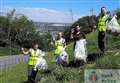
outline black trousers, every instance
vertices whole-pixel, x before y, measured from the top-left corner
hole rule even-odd
[[[28,83],[35,83],[35,80],[38,70],[34,70],[34,66],[30,66],[29,64],[28,69]]]
[[[105,51],[105,44],[106,36],[106,32],[102,31],[99,31],[98,34],[98,45],[99,49],[103,52]]]

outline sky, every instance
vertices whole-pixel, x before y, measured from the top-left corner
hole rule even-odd
[[[5,13],[11,11],[12,9],[16,9],[16,13],[19,14],[23,14],[28,17],[28,19],[35,21],[42,22],[55,22],[66,23],[70,23],[75,21],[79,18],[83,16],[90,15],[92,14],[90,10],[93,9],[93,14],[98,15],[99,12],[100,14],[100,8],[103,6],[105,6],[108,10],[109,11],[113,12],[116,8],[120,8],[120,0],[0,0],[0,12],[4,12]],[[73,21],[72,18],[72,14],[73,16]],[[70,12],[72,9],[72,13]]]

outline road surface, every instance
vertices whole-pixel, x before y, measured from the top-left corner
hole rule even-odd
[[[26,56],[22,55],[12,55],[10,56],[4,56],[0,57],[0,69],[6,68],[7,67],[13,64],[18,64],[18,63],[27,61],[27,57],[28,58],[26,54]]]

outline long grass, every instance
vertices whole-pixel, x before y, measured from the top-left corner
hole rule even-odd
[[[119,69],[120,67],[120,51],[118,46],[120,45],[120,36],[116,37],[109,35],[107,35],[107,51],[104,56],[97,58],[93,63],[85,64],[85,66],[83,66],[83,68],[71,66],[67,67],[59,66],[54,63],[53,54],[52,50],[51,52],[50,52],[46,55],[46,59],[48,63],[49,67],[49,71],[48,72],[40,71],[39,72],[36,79],[38,82],[39,83],[84,83],[84,70],[87,69]],[[2,70],[0,74],[0,82],[3,83],[21,83],[21,82],[26,80],[27,78],[27,64],[23,63],[20,63],[20,64],[12,66],[6,69],[7,70]],[[92,32],[94,33],[87,34],[87,39],[86,37],[88,44],[87,43],[88,54],[89,54],[98,52],[97,39],[97,32]],[[68,52],[69,56],[69,61],[71,62],[73,59],[73,43],[72,43],[70,44],[69,44],[66,50]]]
[[[0,56],[13,55],[19,54],[20,53],[18,49],[16,48],[3,47],[0,47]]]
[[[0,83],[22,83],[24,79],[25,81],[27,78],[27,67],[26,63],[19,63],[21,64],[13,65],[12,66],[2,69],[1,68],[0,75]]]

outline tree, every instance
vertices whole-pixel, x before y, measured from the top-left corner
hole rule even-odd
[[[8,43],[8,47],[10,45],[13,47],[17,46],[19,47],[23,46],[24,47],[29,47],[27,48],[31,47],[32,42],[34,41],[38,41],[38,42],[43,49],[51,48],[50,47],[51,37],[49,33],[46,33],[42,35],[40,35],[40,32],[36,31],[36,28],[34,27],[34,23],[25,16],[24,15],[16,16],[15,11],[15,9],[13,10],[9,13],[7,13],[7,16],[0,16],[0,40],[1,42],[5,41],[3,42]],[[1,47],[1,43],[0,45]]]
[[[114,12],[116,13],[118,22],[120,25],[120,8],[117,8]]]
[[[79,20],[75,22],[71,27],[72,28],[76,27],[76,25],[79,25],[83,28],[81,30],[86,33],[92,32],[91,31],[95,28],[92,26],[96,25],[96,16],[94,15],[90,16],[85,16],[79,19],[77,19]]]

